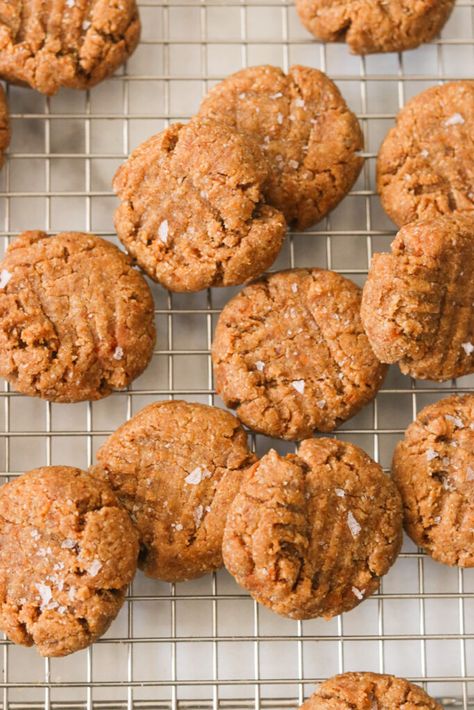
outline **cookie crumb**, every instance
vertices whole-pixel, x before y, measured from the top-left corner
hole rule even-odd
[[[361,526],[351,511],[349,511],[347,518],[347,523],[353,538],[357,538],[361,531]]]
[[[460,113],[454,113],[444,122],[444,126],[448,127],[451,126],[457,125],[461,125],[465,123],[465,121],[463,117]]]
[[[304,378],[299,380],[294,380],[290,383],[294,389],[301,394],[304,394],[305,388],[305,382]]]

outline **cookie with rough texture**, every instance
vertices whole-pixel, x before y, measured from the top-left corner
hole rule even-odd
[[[262,185],[267,178],[268,167],[258,146],[226,126],[212,121],[193,119],[188,125],[175,124],[141,144],[118,170],[112,186],[122,202],[115,215],[115,226],[119,237],[129,252],[149,276],[173,291],[197,291],[208,287],[240,284],[263,273],[273,262],[279,252],[285,235],[286,225],[282,214],[263,202]]]
[[[350,672],[332,677],[320,685],[314,694],[301,706],[300,710],[443,710],[441,706],[420,687],[411,683],[404,678],[367,672],[357,673]]]
[[[110,75],[125,61],[138,44],[140,33],[140,23],[135,0],[32,0],[14,1],[0,0],[0,77],[13,83],[26,84],[47,95],[52,95],[62,87],[86,90]]]
[[[308,67],[293,66],[286,75],[280,68],[271,66],[256,66],[239,71],[213,87],[201,104],[199,115],[224,121],[259,144],[270,165],[270,174],[263,190],[268,203],[283,212],[288,223],[302,230],[319,221],[333,209],[352,187],[363,165],[363,159],[358,153],[363,147],[363,137],[356,117],[349,109],[335,84],[322,72]]]
[[[244,477],[240,490],[230,508],[224,533],[223,554],[226,567],[240,585],[249,591],[253,598],[281,615],[296,619],[306,619],[321,616],[329,618],[353,608],[378,589],[381,576],[386,573],[397,557],[402,542],[402,511],[400,497],[394,483],[368,455],[355,445],[332,439],[319,438],[302,441],[297,455],[279,456],[273,449],[256,463]]]
[[[115,389],[123,389],[144,370],[152,355],[155,338],[153,298],[145,280],[131,265],[129,258],[114,245],[93,235],[71,232],[49,237],[42,231],[26,232],[12,242],[0,264],[0,373],[21,393],[58,402],[73,402],[98,399],[108,395]]]
[[[439,217],[409,224],[402,228],[391,246],[391,254],[381,253],[374,255],[363,292],[361,314],[364,327],[374,352],[381,361],[387,363],[398,362],[402,372],[421,379],[444,380],[474,373],[474,219]]]
[[[421,44],[432,40],[441,30],[448,18],[454,5],[455,0],[296,0],[296,8],[303,24],[317,38],[325,42],[346,41],[353,53],[363,55],[376,52],[396,52],[416,48]]]
[[[407,532],[414,541],[436,560],[445,564],[466,567],[474,567],[474,393],[463,396],[451,396],[426,407],[419,413],[417,419],[407,429],[404,439],[397,444],[393,460],[393,474],[402,496],[404,508],[405,525]]]
[[[86,647],[104,633],[118,613],[124,600],[127,586],[135,574],[138,551],[137,536],[128,515],[119,505],[117,499],[106,483],[76,468],[64,466],[51,466],[32,470],[0,488],[0,628],[13,642],[29,646],[35,645],[40,654],[46,656],[63,656]]]
[[[411,99],[398,115],[396,125],[389,131],[379,151],[377,163],[377,188],[385,211],[398,226],[420,219],[462,212],[474,213],[474,81],[457,81],[429,88]]]
[[[222,566],[221,544],[227,510],[239,487],[243,471],[253,463],[255,458],[248,448],[246,434],[235,417],[221,409],[183,401],[165,401],[147,406],[117,430],[98,451],[95,470],[106,478],[131,516],[139,532],[141,547],[139,565],[148,576],[174,582],[198,577]]]
[[[294,269],[270,275],[248,286],[224,306],[215,331],[212,353],[216,389],[228,407],[235,409],[238,417],[252,429],[271,436],[294,440],[309,437],[314,430],[331,431],[373,399],[382,383],[386,369],[375,357],[362,327],[360,308],[361,291],[354,283],[336,273],[320,269]]]
[[[4,89],[0,86],[0,168],[3,164],[4,160],[4,154],[10,142],[10,127],[9,112]]]

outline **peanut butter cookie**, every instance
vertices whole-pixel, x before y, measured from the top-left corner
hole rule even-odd
[[[140,32],[140,23],[135,0],[22,0],[0,0],[0,76],[13,83],[26,84],[47,95],[55,94],[61,86],[83,90],[90,88],[114,72],[130,55],[138,43]]]
[[[61,466],[50,466],[33,470],[0,488],[0,628],[13,642],[29,646],[35,645],[40,654],[46,656],[63,656],[86,647],[104,633],[118,613],[124,600],[127,586],[135,574],[138,551],[137,537],[128,515],[118,504],[116,497],[104,482],[76,468]]]
[[[332,677],[320,685],[314,694],[301,706],[300,710],[443,710],[439,704],[419,687],[402,678],[389,675],[385,675],[366,672],[358,673],[349,672]]]
[[[384,209],[393,221],[400,226],[416,220],[461,212],[469,212],[474,215],[474,81],[456,81],[427,89],[410,100],[397,116],[396,126],[389,131],[380,149],[377,164],[377,186]]]
[[[333,209],[352,187],[363,165],[363,158],[357,153],[363,148],[363,138],[357,119],[347,106],[337,87],[324,73],[308,67],[293,66],[286,75],[281,69],[271,66],[257,66],[239,71],[213,87],[200,106],[200,114],[226,123],[243,134],[258,142],[270,165],[270,175],[264,187],[264,193],[268,203],[282,211],[288,223],[302,230],[319,221]]]
[[[406,530],[412,539],[436,560],[445,564],[474,568],[474,393],[463,396],[450,396],[424,408],[407,430],[404,438],[396,447],[393,460],[393,473],[403,499]]]
[[[117,430],[98,451],[96,471],[106,478],[132,517],[139,532],[141,547],[139,566],[151,577],[176,582],[198,577],[222,566],[222,536],[228,508],[239,487],[243,471],[253,463],[255,458],[248,449],[246,434],[235,417],[221,409],[182,401],[166,401],[147,406]]]
[[[360,315],[361,290],[351,281],[333,272],[316,269],[295,269],[272,274],[248,286],[224,307],[216,328],[212,350],[216,390],[228,406],[236,410],[237,416],[249,427],[270,436],[296,440],[310,436],[314,430],[331,431],[373,399],[382,383],[386,369],[375,357],[363,330]]]
[[[474,219],[447,217],[438,217],[408,224],[401,229],[391,247],[391,254],[382,253],[374,255],[363,292],[361,314],[364,327],[374,352],[381,361],[387,363],[398,362],[402,372],[421,379],[444,380],[474,373]]]
[[[131,265],[127,256],[112,244],[93,235],[66,232],[50,238],[43,231],[26,232],[12,242],[0,266],[0,373],[21,393],[58,402],[73,402],[98,399],[108,395],[115,389],[123,389],[144,370],[152,355],[155,337],[153,300],[146,281]]]
[[[363,55],[376,52],[397,52],[418,47],[422,43],[429,42],[438,34],[447,20],[454,5],[454,0],[380,0],[296,0],[296,7],[302,22],[308,30],[318,38],[326,42],[346,41],[353,53]]]
[[[224,534],[223,554],[226,567],[240,585],[249,591],[253,598],[281,615],[296,619],[306,619],[321,616],[329,618],[353,608],[378,589],[381,576],[386,573],[397,557],[402,542],[402,511],[400,497],[391,478],[357,446],[332,439],[319,438],[302,441],[297,455],[279,456],[273,449],[253,466],[244,477],[240,490],[230,507]]]
[[[240,284],[263,273],[272,263],[280,250],[287,229],[282,213],[263,203],[262,186],[267,177],[268,167],[258,146],[224,125],[211,121],[195,119],[186,125],[175,124],[141,144],[121,167],[114,178],[114,189],[122,202],[115,215],[115,225],[119,237],[129,252],[150,277],[173,291],[197,291],[208,287]]]
[[[5,152],[7,149],[10,142],[10,127],[9,112],[4,89],[0,86],[0,167],[3,165]]]

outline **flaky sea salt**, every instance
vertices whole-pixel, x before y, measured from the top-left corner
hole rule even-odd
[[[91,22],[87,20],[85,20],[84,22],[83,20],[82,26],[83,30],[87,30],[91,26]]]
[[[434,449],[430,448],[428,448],[426,452],[426,458],[428,462],[433,460],[439,457],[439,455]]]
[[[427,149],[423,149],[420,151],[420,155],[425,158],[427,158],[429,155],[429,151]]]
[[[303,99],[299,98],[298,97],[295,101],[295,105],[298,107],[304,107],[305,105],[305,103]]]
[[[345,493],[344,489],[337,488],[336,487],[335,492],[338,497],[344,498],[346,494]]]
[[[277,115],[277,123],[281,125],[282,123],[283,125],[283,114],[279,113]]]
[[[303,395],[305,388],[305,382],[304,378],[299,380],[295,380],[291,382],[292,387],[298,392]]]
[[[61,547],[61,548],[66,549],[70,549],[74,548],[76,544],[74,540],[70,539],[66,539],[62,542]]]
[[[318,408],[323,409],[325,408],[327,404],[326,400],[322,399],[318,401],[317,400],[317,404]]]
[[[462,419],[458,417],[451,415],[445,415],[445,419],[453,423],[456,428],[463,429],[464,425]]]
[[[298,285],[295,283],[294,282],[291,286],[291,289],[293,293],[297,293],[298,291]]]
[[[464,342],[466,343],[462,343],[462,347],[467,355],[469,355],[473,353],[474,351],[474,344],[471,342]]]
[[[158,235],[161,241],[165,244],[167,243],[168,239],[168,220],[163,220],[159,226],[158,231]]]
[[[295,170],[299,167],[299,162],[295,160],[291,159],[288,162],[289,167]]]
[[[364,598],[364,594],[362,593],[366,590],[361,590],[354,586],[352,586],[351,590],[354,595],[358,600],[362,600]]]
[[[8,270],[4,269],[2,269],[0,273],[0,288],[3,289],[8,284],[12,277],[12,275]]]
[[[102,567],[102,563],[99,560],[95,559],[88,568],[88,574],[93,577],[95,577],[98,573]]]
[[[463,117],[460,113],[454,113],[444,122],[444,126],[449,127],[449,126],[460,125],[465,123],[465,121]]]
[[[171,526],[174,527],[176,531],[182,531],[183,529],[183,525],[180,523],[171,524],[173,525]]]
[[[207,470],[205,466],[198,466],[188,474],[184,480],[187,484],[194,485],[198,485],[203,479],[203,478],[211,476],[210,470]]]
[[[263,361],[259,360],[255,362],[255,365],[257,370],[261,372],[264,370],[265,364]]]
[[[359,535],[361,530],[361,526],[351,511],[349,511],[348,514],[347,519],[347,523],[351,533],[354,538],[355,538]]]
[[[75,0],[66,0],[66,6],[70,8],[74,7],[75,5]]]
[[[467,471],[466,480],[472,481],[473,479],[474,481],[474,468],[470,466],[467,466]]]
[[[283,96],[282,92],[276,92],[275,94],[271,95],[270,96],[271,99],[275,99],[279,98]]]
[[[124,354],[123,349],[119,346],[118,345],[115,349],[113,356],[114,359],[116,360],[120,360],[122,359]]]
[[[48,605],[52,598],[52,593],[51,588],[47,585],[41,583],[37,583],[33,586],[35,586],[40,596],[41,600],[41,611]]]
[[[199,505],[195,508],[194,513],[194,520],[197,528],[200,524],[203,516],[204,510],[203,505]]]
[[[37,529],[33,529],[31,532],[31,537],[35,540],[39,539],[40,535]]]

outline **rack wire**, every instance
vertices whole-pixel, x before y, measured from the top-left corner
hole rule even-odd
[[[387,249],[395,229],[382,211],[374,191],[374,164],[378,147],[401,105],[411,96],[437,82],[471,76],[474,65],[474,0],[460,0],[440,39],[411,52],[362,58],[349,55],[345,46],[316,43],[300,25],[291,1],[279,0],[141,0],[142,42],[123,72],[87,93],[63,91],[50,100],[24,88],[7,87],[13,134],[8,160],[0,176],[0,208],[3,213],[2,247],[24,229],[85,230],[113,240],[112,215],[115,205],[110,182],[116,168],[137,144],[172,121],[189,119],[207,88],[226,75],[250,64],[271,63],[286,69],[295,62],[323,69],[336,81],[361,122],[365,137],[365,168],[351,193],[325,221],[304,233],[291,233],[274,268],[309,265],[332,268],[362,284],[372,252]],[[369,670],[399,674],[423,685],[448,708],[474,709],[474,573],[436,564],[407,541],[395,566],[383,581],[380,592],[351,612],[328,622],[320,620],[297,622],[281,619],[255,604],[224,571],[187,584],[169,585],[137,576],[121,614],[104,638],[90,649],[64,659],[41,660],[33,651],[1,641],[0,704],[1,709],[71,710],[153,708],[157,710],[252,710],[296,708],[322,678],[347,670]],[[3,481],[39,465],[64,463],[86,468],[93,460],[95,450],[115,427],[150,401],[175,397],[222,405],[214,394],[209,351],[215,319],[235,288],[173,296],[154,284],[158,338],[152,364],[127,392],[118,392],[99,402],[60,406],[17,395],[5,383],[0,411],[0,452]],[[474,391],[474,377],[443,384],[411,381],[393,367],[375,402],[341,428],[337,435],[359,444],[388,469],[394,444],[421,407],[451,392]],[[290,445],[253,436],[253,443],[259,454],[272,446],[285,453]]]

